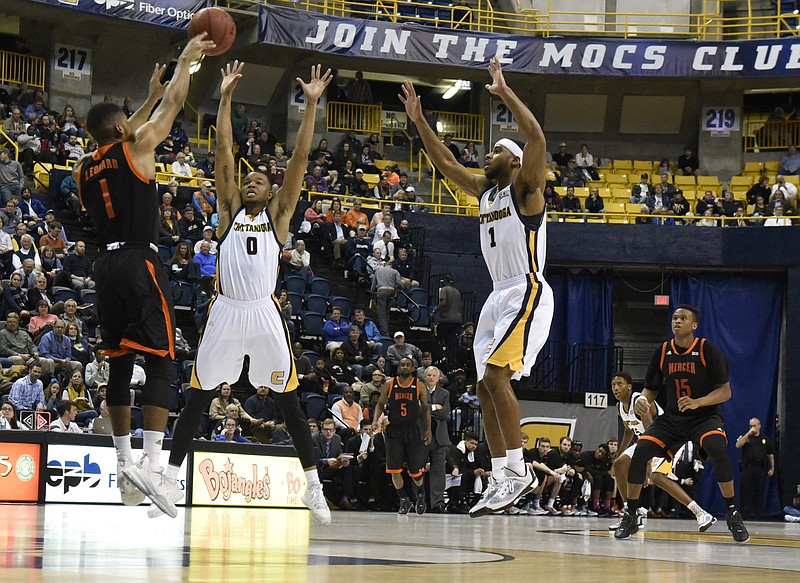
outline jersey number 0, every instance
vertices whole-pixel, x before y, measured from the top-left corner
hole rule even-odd
[[[246,251],[248,255],[257,255],[257,241],[256,237],[246,237]]]

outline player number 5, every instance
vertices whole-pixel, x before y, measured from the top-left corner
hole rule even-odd
[[[407,409],[407,404],[405,403],[400,403],[400,408],[401,416],[405,417],[408,414]]]

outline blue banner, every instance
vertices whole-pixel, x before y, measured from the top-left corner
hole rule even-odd
[[[187,28],[192,15],[209,4],[208,0],[32,0],[32,1],[65,8],[70,8],[84,12],[105,16],[149,23],[174,28]]]
[[[263,43],[346,56],[383,59],[485,69],[490,59],[497,56],[507,71],[538,74],[559,74],[658,77],[775,77],[800,75],[800,39],[778,39],[735,42],[703,42],[691,41],[567,38],[546,38],[480,33],[419,24],[342,18],[287,8],[260,6],[259,40]]]

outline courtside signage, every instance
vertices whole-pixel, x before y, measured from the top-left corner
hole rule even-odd
[[[117,482],[117,461],[115,448],[111,447],[76,445],[50,444],[47,450],[47,464],[45,470],[45,502],[96,503],[121,503]],[[179,471],[178,482],[182,489],[186,489],[186,465]],[[161,457],[161,467],[167,467],[169,452],[164,451]],[[134,456],[137,460],[142,450],[133,450]]]
[[[176,28],[187,28],[193,13],[207,6],[207,0],[30,0],[35,2],[117,18],[139,21]]]
[[[302,507],[300,499],[305,490],[307,484],[302,466],[297,458],[290,457],[223,453],[195,451],[193,455],[194,461],[192,480],[192,505],[271,507]]]
[[[41,445],[29,443],[14,443],[0,442],[0,502],[38,502],[39,482],[40,473],[39,462]]]
[[[735,42],[707,42],[652,39],[612,39],[577,37],[559,38],[505,35],[450,29],[410,23],[343,18],[297,9],[260,5],[259,41],[263,43],[319,52],[334,55],[486,69],[491,58],[497,57],[505,71],[541,74],[664,77],[772,77],[800,75],[800,41],[797,37]]]

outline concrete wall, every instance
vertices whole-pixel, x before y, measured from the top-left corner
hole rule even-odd
[[[614,436],[621,439],[622,435],[618,424],[614,403],[614,398],[610,397],[609,401],[610,405],[604,409],[587,408],[580,404],[575,404],[535,401],[520,401],[521,418],[532,417],[546,417],[560,419],[575,419],[575,428],[573,433],[570,437],[574,440],[582,441],[584,445],[584,451],[595,448],[597,444],[606,442],[609,437]],[[553,448],[559,447],[557,441],[561,436],[548,435],[551,439]]]

